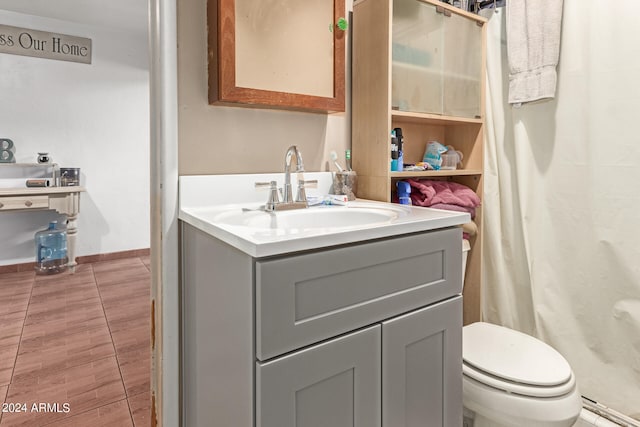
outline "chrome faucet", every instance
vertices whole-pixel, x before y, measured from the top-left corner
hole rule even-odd
[[[269,198],[264,207],[266,211],[271,212],[280,210],[299,209],[308,207],[305,188],[305,185],[312,184],[317,184],[317,180],[306,180],[302,179],[298,180],[298,192],[295,201],[292,194],[291,177],[291,164],[292,158],[295,154],[296,160],[296,168],[295,173],[304,172],[304,167],[301,153],[295,145],[288,148],[285,155],[284,174],[285,174],[282,192],[283,201],[279,201],[277,185],[276,181],[264,182],[259,182],[255,183],[256,188],[269,188]]]
[[[291,181],[291,160],[294,153],[296,157],[296,172],[304,172],[304,167],[301,153],[295,145],[288,147],[285,155],[284,172],[285,174],[283,192],[283,199],[282,203],[293,203],[294,201],[292,194]]]

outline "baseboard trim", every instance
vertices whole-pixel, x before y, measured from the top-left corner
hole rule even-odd
[[[115,252],[81,256],[76,257],[77,264],[82,264],[114,260],[126,258],[149,256],[150,254],[150,248],[142,248],[144,249],[139,249]],[[36,262],[30,262],[28,263],[23,263],[0,266],[0,274],[5,273],[12,273],[30,271],[34,271]]]
[[[78,264],[83,264],[96,262],[107,261],[126,258],[148,256],[150,255],[150,248],[143,248],[145,249],[140,249],[124,251],[91,255],[75,257]]]
[[[33,272],[35,267],[35,262],[31,262],[29,263],[25,263],[6,265],[0,266],[0,274],[5,273],[12,273],[29,271]]]
[[[592,413],[607,420],[613,425],[625,427],[640,427],[640,421],[631,418],[606,406],[586,397],[582,396],[583,404],[583,408]]]

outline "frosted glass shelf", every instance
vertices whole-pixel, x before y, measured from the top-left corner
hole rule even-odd
[[[398,61],[392,61],[392,66],[404,69],[415,71],[422,73],[426,75],[434,75],[440,77],[449,78],[453,78],[461,80],[465,80],[474,82],[478,82],[478,76],[475,76],[458,73],[450,73],[443,74],[442,68],[438,68]]]
[[[405,122],[428,123],[443,125],[458,125],[462,123],[475,124],[482,124],[483,120],[480,118],[458,117],[426,113],[411,112],[392,109],[391,111],[392,121],[397,122]]]

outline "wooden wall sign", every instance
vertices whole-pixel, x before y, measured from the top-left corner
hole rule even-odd
[[[35,30],[16,27],[0,24],[0,53],[3,53],[82,63],[91,64],[91,52],[92,39]]]

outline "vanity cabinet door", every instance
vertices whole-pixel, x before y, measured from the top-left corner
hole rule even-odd
[[[384,322],[382,328],[382,381],[383,385],[382,400],[383,427],[449,427],[462,425],[462,297],[459,296]]]
[[[256,373],[256,427],[380,427],[380,401],[381,397],[380,366],[381,327],[377,325],[264,363],[257,362]]]
[[[272,108],[330,112],[343,112],[345,103],[345,45],[347,25],[345,4],[344,0],[280,0],[276,2],[261,0],[208,0],[209,104],[232,104],[238,106],[260,106]]]

